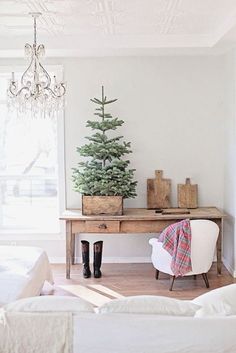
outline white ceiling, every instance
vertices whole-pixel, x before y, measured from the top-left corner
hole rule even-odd
[[[38,22],[38,41],[46,43],[46,54],[56,56],[98,55],[131,54],[154,55],[163,52],[189,52],[193,53],[201,51],[209,52],[215,49],[226,48],[236,43],[236,0],[0,0],[0,56],[18,55],[22,56],[22,52],[25,42],[31,43],[33,39],[33,26],[32,19],[28,13],[34,11],[42,11],[42,16]]]

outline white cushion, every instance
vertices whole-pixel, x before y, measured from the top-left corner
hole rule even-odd
[[[231,315],[231,307],[228,305],[222,302],[217,302],[214,304],[207,304],[198,310],[194,316],[195,317],[201,318],[204,317],[212,317],[210,316],[219,317]]]
[[[210,316],[219,316],[236,315],[236,284],[230,284],[232,285],[225,286],[211,291],[196,298],[192,302],[203,307],[196,314],[197,317]]]
[[[200,307],[200,306],[190,301],[179,300],[171,298],[159,296],[150,296],[133,296],[120,299],[116,299],[104,304],[98,308],[98,313],[126,313],[149,314],[170,315],[175,316],[193,316]]]
[[[53,311],[62,312],[71,312],[75,313],[80,312],[94,312],[93,306],[88,302],[82,299],[77,297],[63,296],[40,296],[38,297],[33,297],[21,299],[8,304],[3,307],[4,311],[19,312],[49,312]]]

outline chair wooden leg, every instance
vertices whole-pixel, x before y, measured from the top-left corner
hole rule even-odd
[[[208,278],[206,273],[202,273],[202,276],[204,280],[206,287],[209,288],[209,283]]]
[[[159,277],[159,270],[156,269],[155,277],[157,281]]]
[[[197,275],[194,275],[194,280],[198,279],[197,278]]]
[[[172,291],[173,289],[174,282],[175,280],[175,276],[170,276],[170,286],[169,290]]]

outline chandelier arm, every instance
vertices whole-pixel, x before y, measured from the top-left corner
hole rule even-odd
[[[18,91],[16,96],[22,95],[20,94],[23,93],[24,90],[28,91],[29,95],[29,97],[27,98],[28,97],[26,95],[25,98],[28,99],[30,98],[31,94],[30,89],[27,87],[23,87]]]
[[[29,97],[25,96],[26,99],[29,99],[31,95],[30,89],[27,87],[22,87],[19,91],[15,93],[11,91],[11,88],[9,88],[9,90],[13,96],[12,98],[14,98],[20,96],[21,94],[24,90],[28,91],[29,95]]]
[[[12,96],[13,97],[9,96],[11,97],[9,98],[13,98],[17,96],[15,92],[13,91],[12,92],[12,88],[14,90],[16,89],[16,85],[15,82],[11,82],[10,86],[9,84],[8,93],[9,91]]]
[[[51,78],[47,71],[42,65],[39,61],[38,59],[39,68],[40,67],[42,69],[47,79],[47,83],[45,87],[43,88],[49,88],[51,84]]]
[[[48,87],[43,90],[50,92],[50,93],[53,97],[54,98],[60,98],[64,96],[66,92],[66,89],[64,84],[62,83],[61,82],[60,87],[62,87],[63,90],[61,94],[57,94],[49,87]]]
[[[21,83],[24,87],[25,83],[24,81],[25,77],[25,76],[27,76],[27,74],[30,69],[30,68],[32,65],[34,61],[34,57],[32,56],[31,60],[29,65],[25,71],[22,75],[21,79]]]

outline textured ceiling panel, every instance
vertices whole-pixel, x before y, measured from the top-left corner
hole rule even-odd
[[[98,45],[110,46],[119,48],[123,46],[130,47],[141,47],[146,46],[150,48],[165,47],[211,47],[225,35],[236,23],[236,0],[0,0],[0,38],[12,38],[12,47],[21,38],[32,38],[32,19],[27,13],[32,12],[41,12],[43,16],[39,19],[38,26],[39,36],[55,47],[59,41],[66,42],[66,47],[75,49],[75,43],[79,43],[80,47]]]

